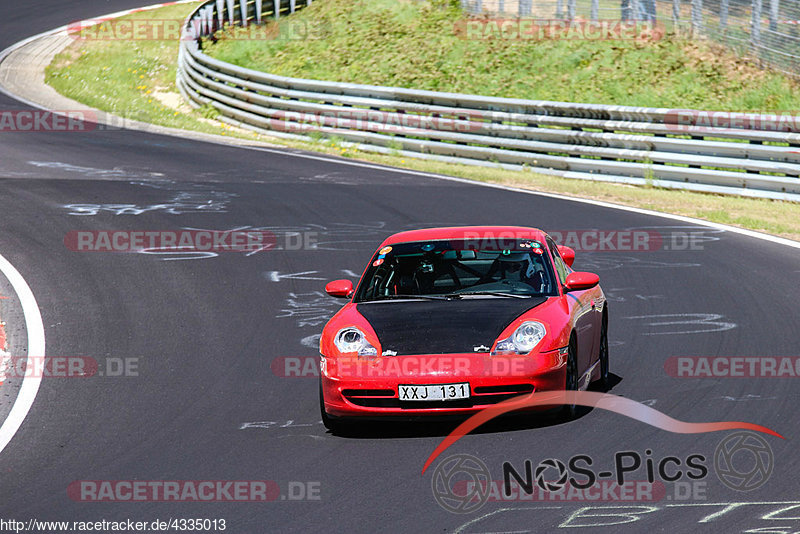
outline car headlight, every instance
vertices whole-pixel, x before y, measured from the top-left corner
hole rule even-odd
[[[526,354],[532,351],[546,335],[546,329],[541,323],[533,321],[525,321],[517,328],[511,336],[498,342],[492,354],[509,354],[513,353],[520,354]]]
[[[347,327],[339,331],[336,335],[334,343],[338,350],[342,353],[356,353],[360,356],[367,357],[372,357],[377,356],[378,350],[368,342],[364,333],[357,328],[353,327]]]

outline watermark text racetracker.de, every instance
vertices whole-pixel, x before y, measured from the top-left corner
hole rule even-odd
[[[100,129],[119,129],[99,124],[96,113],[89,110],[70,110],[56,111],[34,110],[0,110],[0,132],[6,133],[15,132],[73,132],[82,133]]]
[[[76,480],[67,487],[67,494],[70,499],[77,502],[247,502],[300,501],[322,501],[322,485],[320,481],[234,480],[136,480]]]
[[[423,134],[427,131],[433,130],[460,133],[477,133],[487,128],[487,121],[491,121],[494,112],[486,111],[466,110],[455,113],[443,109],[432,114],[390,112],[373,109],[344,108],[339,110],[328,110],[321,112],[277,111],[270,113],[269,122],[270,129],[287,132],[310,132],[324,127],[363,130],[401,135]]]
[[[275,233],[264,230],[227,230],[181,229],[179,230],[96,230],[90,231],[72,230],[65,235],[64,242],[67,249],[76,252],[116,252],[120,253],[139,252],[211,252],[215,253],[230,252],[253,253],[270,250],[315,250],[319,239],[317,232],[291,232]],[[81,205],[72,205],[72,209],[81,210]]]
[[[662,230],[629,228],[625,229],[544,229],[558,245],[570,247],[577,252],[650,252],[663,250],[676,251],[690,251],[703,250],[706,243],[718,239],[708,235],[707,229],[675,229]],[[514,248],[517,241],[526,239],[527,235],[510,230],[503,231],[465,232],[464,239],[468,248],[479,250],[491,250],[509,248]]]
[[[454,24],[454,34],[468,40],[502,40],[525,41],[560,40],[659,40],[666,34],[663,24],[644,21],[609,19],[581,20],[545,19],[522,17],[520,18],[484,18],[462,19]]]
[[[185,228],[176,230],[73,230],[64,235],[65,248],[74,252],[152,253],[195,253],[214,254],[232,252],[250,255],[266,251],[284,251],[317,250],[319,242],[319,233],[314,231],[292,232],[276,232],[252,229],[222,230]],[[74,204],[70,206],[74,215],[93,214],[98,210],[95,205]],[[124,206],[120,205],[120,210],[126,210]]]
[[[796,110],[778,111],[748,111],[744,112],[730,111],[709,111],[678,109],[668,110],[664,118],[664,122],[667,128],[676,134],[687,135],[719,135],[740,133],[744,130],[756,130],[770,132],[795,133],[800,132],[800,112]]]
[[[119,115],[103,113],[98,113],[92,110],[0,110],[0,133],[86,133],[116,131],[133,126],[140,129],[148,130],[156,127],[147,123],[148,117],[146,112],[136,108],[118,110]]]
[[[181,40],[194,41],[204,28],[204,22],[200,19],[190,20],[188,31],[184,32],[184,19],[138,19],[122,18],[104,19],[100,18],[72,22],[67,27],[67,35],[74,40],[89,41],[176,41]],[[227,27],[231,30],[224,34],[225,40],[270,41],[276,40],[289,41],[312,40],[324,38],[330,31],[330,25],[324,20],[282,20],[266,25],[247,24],[247,26]],[[222,28],[212,28],[217,31]]]
[[[443,355],[426,356],[406,355],[395,358],[396,353],[386,350],[382,355],[388,357],[378,365],[373,361],[357,357],[344,356],[331,360],[317,356],[292,356],[278,357],[272,360],[270,367],[274,375],[283,378],[312,378],[319,377],[321,364],[326,366],[327,370],[339,377],[356,378],[399,378],[416,375],[435,374],[454,377],[503,376],[514,376],[525,377],[531,374],[531,364],[529,356],[497,356],[490,358],[476,358],[471,356]],[[556,354],[541,355],[540,365],[555,365],[560,356]]]
[[[664,368],[668,376],[676,378],[800,378],[800,357],[794,356],[715,356],[711,357],[703,356],[672,356],[665,361]]]
[[[0,383],[10,379],[20,379],[29,377],[42,378],[79,378],[102,377],[138,377],[140,370],[140,360],[136,357],[108,357],[100,360],[85,356],[50,356],[38,357],[5,355],[0,358]]]

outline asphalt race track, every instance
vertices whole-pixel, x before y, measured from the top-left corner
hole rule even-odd
[[[411,174],[288,150],[251,150],[130,131],[80,133],[2,133],[0,139],[0,253],[19,270],[36,296],[44,323],[48,355],[93,357],[108,374],[113,363],[130,361],[129,375],[44,379],[26,421],[0,456],[0,518],[22,520],[95,521],[191,518],[226,519],[228,532],[552,532],[571,527],[608,532],[800,532],[797,378],[673,378],[665,370],[665,361],[675,356],[800,356],[797,336],[800,251],[763,240],[638,213]],[[591,455],[598,470],[612,469],[616,451],[634,451],[656,459],[703,454],[709,473],[692,495],[676,494],[671,482],[659,501],[549,500],[487,503],[473,514],[450,513],[437,504],[431,489],[432,469],[421,475],[424,462],[454,424],[376,425],[344,438],[328,434],[320,422],[316,376],[283,377],[276,358],[317,356],[314,337],[341,303],[324,295],[325,281],[359,274],[378,243],[392,232],[425,226],[472,224],[526,225],[551,230],[649,230],[665,235],[694,236],[693,246],[653,251],[578,252],[575,268],[599,273],[611,310],[611,371],[616,377],[612,393],[643,402],[683,422],[744,421],[765,425],[787,437],[763,436],[774,452],[774,469],[765,485],[748,492],[727,488],[714,473],[714,450],[728,432],[689,435],[670,433],[598,408],[569,423],[550,417],[513,418],[461,439],[432,465],[457,452],[477,456],[500,481],[505,460],[521,471],[524,461]],[[65,234],[75,230],[173,230],[182,228],[223,230],[249,228],[273,232],[281,249],[252,254],[182,255],[71,252],[65,245]],[[270,502],[80,502],[66,488],[80,481],[275,480],[283,495]],[[137,6],[137,1],[6,3],[0,50],[31,35],[80,19]],[[24,105],[0,94],[0,110],[24,109]],[[295,247],[297,232],[317,247]],[[646,479],[644,467],[628,479]]]

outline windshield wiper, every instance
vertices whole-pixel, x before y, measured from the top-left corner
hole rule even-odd
[[[371,300],[365,302],[384,300],[396,299],[411,300],[415,299],[422,300],[450,300],[453,298],[459,298],[459,295],[406,295],[394,294],[392,295],[386,295],[371,299]]]
[[[517,298],[530,298],[534,295],[527,295],[513,294],[504,292],[494,291],[477,291],[473,292],[465,292],[452,294],[448,294],[448,296],[462,297],[466,295],[487,295],[504,297]]]

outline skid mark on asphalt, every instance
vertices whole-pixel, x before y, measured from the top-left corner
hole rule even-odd
[[[723,315],[711,313],[687,313],[685,314],[665,314],[632,316],[622,318],[630,320],[644,321],[643,326],[648,326],[652,329],[658,329],[663,327],[663,331],[641,332],[641,335],[678,335],[726,331],[737,327],[737,323],[722,321]]]
[[[307,271],[295,273],[282,273],[279,271],[267,271],[263,273],[265,278],[272,282],[280,282],[283,280],[312,280],[323,281],[325,278],[310,276],[319,273],[318,271]]]
[[[317,421],[314,423],[297,423],[294,419],[281,422],[271,421],[265,421],[247,422],[243,423],[239,426],[239,430],[254,429],[268,429],[272,430],[288,428],[313,427],[322,425],[322,421]]]
[[[478,532],[488,533],[493,532],[518,533],[539,531],[551,528],[594,528],[620,525],[650,520],[648,526],[641,526],[633,531],[640,532],[650,528],[655,520],[660,525],[667,524],[663,514],[680,514],[685,521],[696,521],[697,525],[712,524],[716,532],[796,532],[796,526],[784,523],[788,521],[797,521],[797,516],[780,515],[786,513],[795,513],[800,506],[800,501],[785,501],[735,502],[697,502],[638,505],[633,504],[615,505],[567,506],[524,506],[504,507],[481,515],[464,523],[455,529],[453,533]],[[524,530],[509,530],[509,524],[523,524],[532,528]],[[541,510],[563,510],[563,513],[541,514]],[[527,523],[522,518],[526,512],[532,514]],[[553,516],[558,525],[548,522],[548,516]],[[736,527],[731,528],[731,521],[735,521]],[[745,530],[749,527],[762,527],[757,529]],[[480,529],[471,531],[470,527]]]
[[[729,401],[739,402],[755,400],[774,400],[778,398],[773,396],[771,397],[762,397],[761,395],[751,394],[746,395],[738,398],[730,396],[726,396],[716,397],[718,399]]]
[[[139,215],[150,212],[161,211],[175,215],[190,213],[226,213],[230,202],[240,195],[217,190],[210,186],[202,184],[192,184],[176,183],[162,180],[153,182],[144,182],[140,181],[130,182],[131,185],[141,186],[170,191],[174,193],[166,202],[147,205],[143,205],[116,203],[86,203],[66,204],[61,206],[69,211],[68,215],[81,216],[93,216],[103,213],[110,213],[114,215]]]
[[[321,334],[315,334],[302,338],[301,343],[304,346],[311,348],[318,349],[320,344]]]
[[[312,176],[302,176],[297,179],[300,181],[305,182],[322,183],[353,186],[364,185],[370,185],[371,181],[368,179],[359,178],[354,176],[350,173],[336,171],[333,172],[317,174]]]
[[[582,255],[580,261],[582,269],[603,271],[601,270],[613,270],[623,268],[639,268],[654,269],[685,268],[702,267],[701,263],[677,262],[667,262],[651,260],[646,260],[631,256],[619,256],[616,253],[587,253]],[[597,257],[601,254],[604,257]]]
[[[111,169],[104,169],[80,166],[59,162],[35,161],[29,161],[26,163],[39,168],[53,169],[78,174],[93,178],[130,178],[159,178],[165,176],[161,173],[158,173],[146,171],[128,170],[118,167]]]
[[[628,300],[639,300],[646,301],[667,298],[663,295],[645,295],[637,293],[624,296],[620,294],[636,290],[638,288],[628,287],[625,288],[612,288],[608,290],[604,290],[604,293],[607,299],[612,302],[625,302]]]
[[[278,318],[295,318],[297,328],[308,327],[314,327],[324,325],[342,305],[342,302],[320,291],[313,291],[304,293],[289,293],[283,306],[275,317]]]

